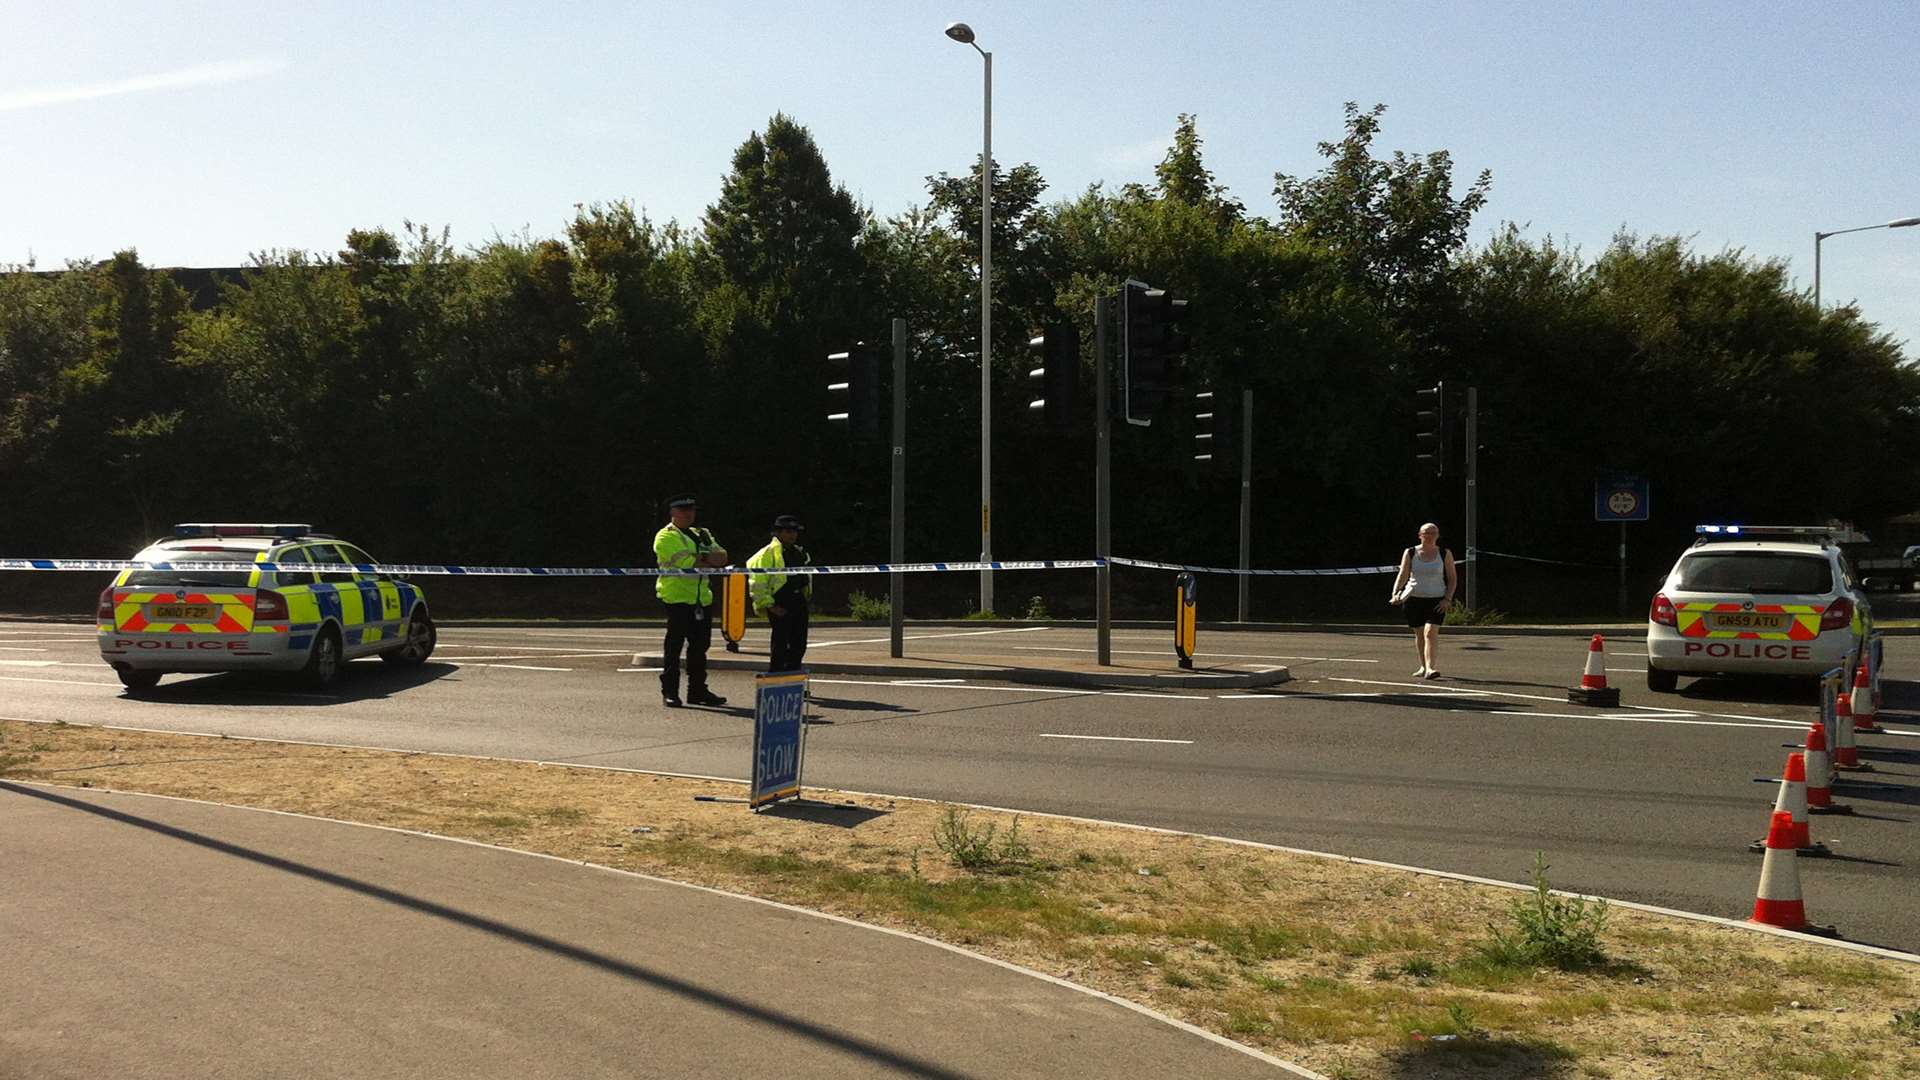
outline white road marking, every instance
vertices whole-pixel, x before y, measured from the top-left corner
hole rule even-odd
[[[466,666],[552,672],[572,672],[572,668],[552,667],[498,663],[469,663],[462,661],[448,661],[452,666],[461,667]]]
[[[0,665],[15,667],[38,667],[57,666],[59,662],[50,660],[0,659]]]
[[[1353,663],[1379,663],[1383,661],[1375,659],[1310,656],[1294,656],[1259,654],[1222,653],[1205,650],[1205,656],[1241,659],[1344,662]],[[1096,653],[1097,649],[1089,648],[1038,646],[1012,646],[1015,650],[1032,651],[1049,651],[1083,653]],[[1116,649],[1111,651],[1116,654],[1143,655],[1161,655],[1171,650],[1138,650]]]
[[[44,648],[32,647],[0,646],[0,651],[15,651],[38,652],[43,652],[50,651]]]
[[[1487,691],[1463,690],[1433,690],[1421,692],[1403,693],[1387,691],[1349,692],[1283,692],[1264,694],[1226,694],[1216,695],[1216,700],[1240,700],[1265,701],[1347,699],[1392,697],[1396,698],[1419,697],[1473,697],[1486,695]]]
[[[587,652],[583,653],[567,653],[555,656],[517,655],[479,656],[462,656],[440,657],[444,662],[455,663],[469,663],[481,661],[494,661],[543,659],[595,658],[624,655],[624,652]]]
[[[630,673],[660,673],[664,670],[659,668],[637,667],[624,667],[616,669],[617,672]]]
[[[1036,632],[1042,632],[1055,629],[1051,627],[1019,627],[998,629],[935,634],[904,635],[903,640],[920,640]],[[889,643],[892,637],[877,638],[818,641],[810,643],[809,648],[820,648],[856,644]]]
[[[15,676],[0,676],[0,681],[62,684],[102,687],[118,687],[118,682],[71,680],[38,678]]]
[[[1191,745],[1194,740],[1122,737],[1069,734],[1041,733],[1037,737],[1046,738],[1105,741],[1116,741],[1144,743]]]
[[[461,644],[449,642],[442,638],[438,643],[438,648],[483,649],[506,649],[511,651],[573,653],[584,656],[611,655],[620,655],[626,651],[622,649],[613,649],[593,651],[583,651],[581,646],[565,647],[544,647],[513,643],[505,644],[498,642],[482,644]]]
[[[1680,714],[1653,716],[1642,714],[1597,713],[1593,714],[1552,713],[1523,710],[1494,710],[1491,715],[1509,715],[1548,718],[1623,720],[1628,722],[1759,729],[1770,730],[1781,730],[1781,726],[1777,724],[1695,719],[1687,719],[1682,717],[1698,714]]]

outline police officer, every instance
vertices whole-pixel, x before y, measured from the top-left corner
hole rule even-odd
[[[749,575],[755,612],[770,619],[770,674],[800,669],[806,648],[812,576],[759,572]],[[772,523],[773,539],[750,558],[747,564],[749,570],[775,571],[789,567],[811,565],[810,554],[797,542],[804,527],[793,515],[783,514]]]
[[[664,705],[677,708],[683,704],[679,695],[680,656],[683,644],[687,653],[688,685],[687,702],[695,705],[716,706],[725,704],[725,698],[710,692],[707,685],[706,655],[713,635],[710,608],[714,598],[706,575],[694,576],[663,576],[656,578],[656,595],[667,607],[667,627],[663,650],[663,668],[660,681]],[[708,531],[694,526],[698,505],[692,495],[675,496],[668,504],[671,522],[657,532],[653,547],[660,568],[681,570],[726,567],[729,556]]]

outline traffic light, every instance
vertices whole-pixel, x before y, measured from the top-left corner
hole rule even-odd
[[[1041,397],[1029,402],[1029,409],[1042,412],[1045,423],[1055,430],[1071,429],[1078,401],[1079,333],[1069,325],[1054,325],[1029,341],[1038,365],[1029,370],[1029,379]]]
[[[1417,407],[1416,460],[1430,464],[1436,477],[1444,476],[1447,456],[1446,417],[1444,402],[1444,380],[1430,388],[1420,389],[1415,392]]]
[[[834,411],[828,414],[829,422],[847,424],[849,437],[864,439],[876,438],[880,430],[881,393],[880,376],[882,365],[880,348],[859,341],[848,351],[829,354],[827,358],[835,380],[828,385]]]
[[[1240,445],[1241,425],[1239,392],[1206,390],[1194,394],[1194,446],[1193,459],[1203,467],[1238,469],[1240,462]]]
[[[1124,415],[1129,423],[1148,427],[1169,393],[1181,382],[1181,362],[1189,346],[1185,321],[1189,302],[1135,280],[1128,280],[1123,287],[1121,303]]]

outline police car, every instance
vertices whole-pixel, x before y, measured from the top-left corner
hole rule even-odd
[[[1872,629],[1871,607],[1830,531],[1821,527],[1699,525],[1695,545],[1680,556],[1651,603],[1647,639],[1649,689],[1660,692],[1675,691],[1679,675],[1750,674],[1817,676],[1835,667],[1851,667]]]
[[[164,674],[246,671],[299,672],[310,685],[323,686],[335,680],[344,661],[371,654],[397,666],[419,666],[430,657],[438,638],[423,593],[409,582],[353,568],[376,561],[360,549],[300,524],[181,524],[172,537],[155,542],[134,556],[132,561],[159,565],[123,570],[98,597],[97,626],[100,653],[131,693],[150,690]],[[168,563],[232,563],[233,569],[170,569]],[[254,568],[257,563],[283,564],[279,571]]]

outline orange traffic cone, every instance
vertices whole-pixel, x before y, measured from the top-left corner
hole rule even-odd
[[[1833,733],[1834,738],[1833,765],[1836,770],[1857,771],[1871,770],[1872,766],[1860,760],[1855,737],[1856,723],[1847,695],[1836,695],[1835,703]]]
[[[1775,811],[1772,815],[1755,907],[1750,922],[1791,930],[1809,930],[1799,883],[1791,814],[1785,811]]]
[[[1594,634],[1591,640],[1584,672],[1579,686],[1568,690],[1569,703],[1616,708],[1619,704],[1619,689],[1608,687],[1605,666],[1604,641],[1602,635]]]
[[[1871,673],[1866,662],[1858,666],[1850,703],[1856,731],[1876,733],[1886,730],[1877,725]]]
[[[1833,802],[1831,788],[1833,770],[1827,744],[1825,724],[1816,721],[1809,731],[1805,745],[1808,807],[1810,814],[1846,814],[1854,812],[1851,806]]]
[[[1805,752],[1796,752],[1788,755],[1774,811],[1789,813],[1792,825],[1789,841],[1800,856],[1829,856],[1833,853],[1824,843],[1812,841],[1807,811]],[[1751,843],[1749,850],[1760,854],[1766,850],[1765,839]]]

